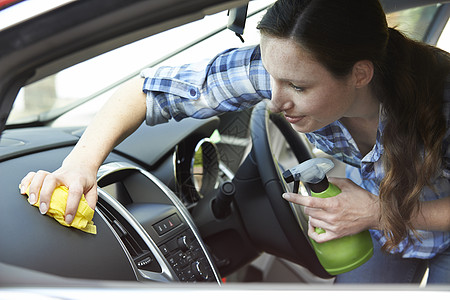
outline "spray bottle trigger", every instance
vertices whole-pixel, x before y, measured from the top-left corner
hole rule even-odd
[[[327,232],[323,229],[318,227],[315,227],[314,229],[317,234],[322,234]]]

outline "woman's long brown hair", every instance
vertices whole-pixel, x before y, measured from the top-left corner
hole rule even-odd
[[[442,141],[446,130],[445,116],[443,114],[443,94],[445,82],[450,70],[450,58],[448,53],[438,49],[407,38],[398,31],[388,27],[383,9],[377,0],[278,0],[268,11],[258,26],[262,34],[280,38],[292,38],[307,50],[335,76],[340,77],[348,75],[357,61],[370,60],[374,65],[374,77],[371,83],[371,88],[381,103],[385,120],[382,141],[384,149],[383,160],[385,175],[379,187],[380,208],[381,212],[380,227],[387,239],[383,249],[390,251],[409,235],[409,229],[417,236],[412,221],[420,211],[420,199],[423,188],[429,184],[440,168],[443,151]]]
[[[373,83],[374,90],[382,103],[386,121],[382,139],[384,147],[384,156],[383,161],[386,174],[380,185],[379,196],[381,203],[381,217],[380,224],[388,240],[384,248],[390,251],[407,236],[410,229],[418,237],[411,220],[420,212],[420,199],[422,191],[437,175],[441,162],[444,149],[442,143],[446,130],[446,121],[443,112],[443,97],[446,79],[450,71],[450,59],[449,54],[436,48],[408,39],[395,29],[390,30],[386,59],[380,68],[376,72],[376,77]]]

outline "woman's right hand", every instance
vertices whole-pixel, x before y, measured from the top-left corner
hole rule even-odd
[[[62,185],[68,188],[69,192],[65,214],[66,223],[71,224],[76,213],[82,193],[84,194],[89,206],[94,209],[97,202],[97,189],[96,178],[98,169],[113,148],[140,126],[145,119],[146,113],[146,94],[141,90],[145,79],[137,76],[127,82],[113,94],[111,98],[97,114],[93,121],[87,128],[74,148],[64,161],[61,167],[52,173],[46,171],[30,172],[21,180],[21,191],[23,195],[29,186],[29,200],[32,204],[36,203],[40,194],[40,210],[43,215],[48,211],[51,196],[55,188]]]
[[[42,214],[46,214],[49,208],[51,196],[55,188],[62,185],[68,188],[69,192],[65,214],[65,219],[66,223],[71,224],[77,211],[82,194],[84,194],[89,206],[94,209],[97,202],[97,193],[96,172],[83,167],[79,165],[64,165],[52,173],[42,170],[35,172],[29,172],[22,180],[20,184],[20,192],[24,195],[29,186],[29,201],[31,205],[35,204],[40,196],[40,205],[39,209]]]

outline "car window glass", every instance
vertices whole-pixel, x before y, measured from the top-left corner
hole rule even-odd
[[[391,13],[387,15],[387,20],[390,27],[394,27],[413,39],[421,41],[424,39],[429,25],[431,21],[435,14],[438,7],[437,5],[431,5],[427,6],[419,7],[416,8],[403,10],[396,12]]]
[[[437,46],[444,50],[448,52],[450,52],[450,20],[448,20],[446,25],[437,43]]]

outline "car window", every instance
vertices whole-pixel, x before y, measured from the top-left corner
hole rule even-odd
[[[192,23],[181,26],[122,47],[76,65],[22,88],[15,102],[7,124],[25,122],[31,117],[41,114],[45,120],[46,115],[58,114],[63,109],[71,108],[70,112],[57,119],[52,125],[57,127],[66,126],[86,126],[95,113],[111,95],[119,84],[138,74],[140,70],[147,66],[161,64],[176,65],[212,57],[221,51],[230,48],[257,44],[259,40],[259,34],[255,28],[264,13],[263,9],[275,1],[273,0],[250,1],[249,8],[249,13],[243,37],[245,44],[229,30],[224,29],[228,21],[227,12],[222,12]],[[420,40],[424,38],[427,29],[427,25],[433,17],[437,9],[436,4],[397,12],[388,15],[389,26],[395,26],[414,39]],[[168,53],[174,53],[190,43],[194,45],[169,58]]]
[[[444,50],[448,52],[450,52],[450,20],[448,20],[446,25],[439,39],[438,38],[437,46]]]
[[[201,20],[184,25],[152,36],[114,50],[73,66],[22,88],[18,95],[8,120],[8,124],[24,121],[35,115],[55,112],[64,107],[74,106],[85,99],[95,99],[94,103],[90,103],[80,108],[81,112],[74,112],[77,117],[72,116],[66,120],[72,120],[70,125],[86,125],[89,120],[95,112],[109,97],[114,91],[115,87],[127,79],[138,74],[140,70],[157,62],[168,64],[180,64],[212,57],[225,49],[258,43],[259,35],[256,31],[256,24],[263,14],[258,12],[275,1],[273,0],[259,0],[249,3],[248,15],[257,14],[247,20],[244,35],[245,44],[232,31],[225,29],[228,22],[227,11],[206,17]],[[164,59],[171,53],[174,53],[189,44],[197,44],[168,59]],[[65,120],[59,120],[54,126],[66,126]]]
[[[411,38],[417,40],[422,41],[425,37],[428,27],[434,16],[439,6],[440,5],[430,5],[428,6],[418,7],[416,8],[398,11],[387,15],[387,20],[390,27],[394,27],[396,28]]]

